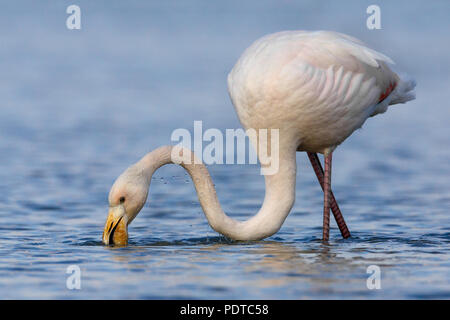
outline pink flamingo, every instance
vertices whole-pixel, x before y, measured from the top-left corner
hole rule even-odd
[[[323,241],[329,241],[330,208],[333,213],[343,237],[349,237],[350,233],[331,190],[332,151],[365,122],[368,118],[385,112],[390,105],[406,102],[415,98],[414,80],[403,80],[386,65],[392,62],[388,57],[367,47],[359,40],[340,33],[324,31],[286,31],[265,36],[252,44],[242,55],[228,76],[229,93],[241,123],[245,129],[279,129],[279,171],[272,175],[265,175],[266,189],[263,205],[256,215],[245,221],[237,221],[224,213],[218,200],[213,183],[206,167],[202,164],[181,163],[192,177],[200,202],[210,226],[219,233],[236,240],[256,240],[266,238],[279,230],[294,204],[296,171],[296,151],[306,151],[324,192],[323,227]],[[109,212],[103,235],[103,243],[108,244],[127,244],[128,238],[127,228],[146,202],[152,174],[163,165],[174,162],[172,158],[173,146],[164,146],[149,153],[119,176],[112,187],[109,196]],[[324,171],[321,166],[317,153],[324,154]]]

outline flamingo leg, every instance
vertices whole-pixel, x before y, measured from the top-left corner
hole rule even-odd
[[[346,238],[350,237],[350,233],[338,205],[331,188],[330,189],[330,198],[329,196],[331,210],[334,216],[342,236]],[[324,172],[317,153],[307,152],[309,158],[315,173],[320,184],[324,191]]]
[[[329,154],[324,156],[324,164],[325,168],[324,175],[324,198],[323,221],[323,241],[329,241],[330,215],[330,205],[331,183],[331,173],[332,155],[331,151]]]

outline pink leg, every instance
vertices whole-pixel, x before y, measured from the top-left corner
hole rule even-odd
[[[343,238],[347,238],[350,237],[350,233],[338,205],[333,193],[330,187],[330,204],[331,210],[334,216]],[[307,152],[309,158],[318,180],[323,190],[324,190],[324,172],[319,159],[317,153]]]
[[[323,221],[323,241],[329,241],[329,235],[330,213],[330,206],[331,184],[331,171],[332,157],[332,153],[330,153],[324,157],[325,166],[324,179],[324,198]]]

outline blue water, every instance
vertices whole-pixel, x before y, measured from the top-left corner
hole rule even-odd
[[[66,30],[66,8],[72,1],[9,1],[0,7],[0,299],[67,299],[130,298],[299,299],[303,298],[340,299],[395,299],[450,298],[450,217],[450,138],[449,121],[450,82],[449,1],[378,1],[382,11],[382,30],[366,29],[366,8],[372,1],[236,1],[216,2],[194,1],[76,1],[82,11],[82,30]],[[203,120],[203,128],[240,128],[239,122],[227,94],[226,75],[244,49],[255,39],[267,33],[289,29],[329,29],[354,35],[396,61],[395,69],[413,75],[418,83],[416,101],[393,107],[386,113],[371,119],[335,151],[333,166],[333,188],[353,237],[342,241],[333,220],[329,245],[321,242],[322,194],[305,154],[298,154],[296,204],[281,230],[274,236],[258,242],[231,242],[211,230],[197,201],[194,187],[181,167],[165,166],[154,175],[149,201],[129,229],[130,245],[123,248],[105,247],[100,242],[107,211],[107,196],[114,179],[129,165],[154,148],[169,143],[174,128],[192,129],[194,120]],[[209,165],[224,210],[237,219],[247,219],[259,209],[264,195],[264,182],[256,165]],[[66,269],[73,264],[81,268],[81,290],[68,290]],[[366,285],[369,265],[379,265],[381,272],[381,289],[369,290]]]

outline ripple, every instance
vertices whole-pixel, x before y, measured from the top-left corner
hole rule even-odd
[[[60,20],[60,14],[48,14],[43,20],[37,3],[21,14],[20,26],[3,33],[1,68],[4,86],[0,86],[3,106],[0,121],[0,191],[3,197],[0,203],[0,296],[5,299],[99,299],[300,299],[449,299],[450,219],[448,214],[450,182],[448,118],[447,72],[423,72],[422,55],[407,55],[405,62],[421,81],[421,97],[404,107],[393,108],[384,115],[372,118],[335,151],[333,166],[333,189],[352,235],[350,239],[342,239],[335,223],[331,220],[330,243],[322,242],[322,192],[305,154],[299,153],[295,204],[280,231],[270,238],[260,241],[233,241],[214,232],[206,221],[190,178],[179,166],[164,166],[153,177],[148,202],[129,228],[129,245],[125,247],[104,246],[100,238],[107,212],[109,188],[119,174],[152,148],[168,143],[173,128],[190,128],[194,119],[204,120],[205,127],[232,128],[240,125],[226,94],[224,78],[230,57],[242,50],[242,44],[261,32],[260,18],[276,10],[281,12],[265,22],[264,28],[276,30],[287,23],[293,25],[318,13],[290,1],[286,8],[264,2],[257,10],[241,10],[227,27],[213,15],[206,14],[195,20],[183,10],[169,10],[165,2],[160,2],[153,11],[128,5],[126,18],[121,7],[109,7],[104,17],[120,24],[96,24],[97,33],[88,33],[61,46],[60,29],[52,27]],[[224,210],[240,221],[253,216],[263,203],[265,184],[257,166],[238,165],[228,166],[208,165]],[[448,43],[432,38],[420,39],[424,27],[429,35],[440,34],[448,19],[435,19],[427,24],[414,24],[407,14],[397,14],[397,25],[408,26],[407,32],[387,33],[385,43],[405,42],[416,34],[418,40],[436,44],[436,60],[447,61]],[[80,266],[83,290],[76,292],[66,290],[67,267],[73,264]],[[382,268],[382,290],[366,290],[367,267],[373,264]],[[137,21],[143,17],[153,37],[145,42],[129,18]],[[198,30],[202,30],[206,51],[180,45],[177,29],[183,28],[183,43],[199,44]],[[350,5],[344,16],[331,6],[326,13],[337,16],[335,27],[360,9]],[[170,12],[175,23],[160,40],[158,30],[167,18],[162,12]],[[433,16],[435,7],[410,4],[409,11],[423,11],[425,17]],[[0,22],[14,19],[15,4],[0,11]],[[405,6],[392,5],[393,12],[403,13]],[[399,45],[394,54],[401,56],[406,45]],[[227,12],[234,6],[221,2]],[[22,38],[20,51],[13,44]],[[87,48],[85,43],[96,43],[95,48]],[[236,34],[242,34],[242,41],[236,41]],[[218,27],[205,28],[205,22]],[[424,108],[431,101],[434,108]],[[100,48],[101,56],[92,52]]]

